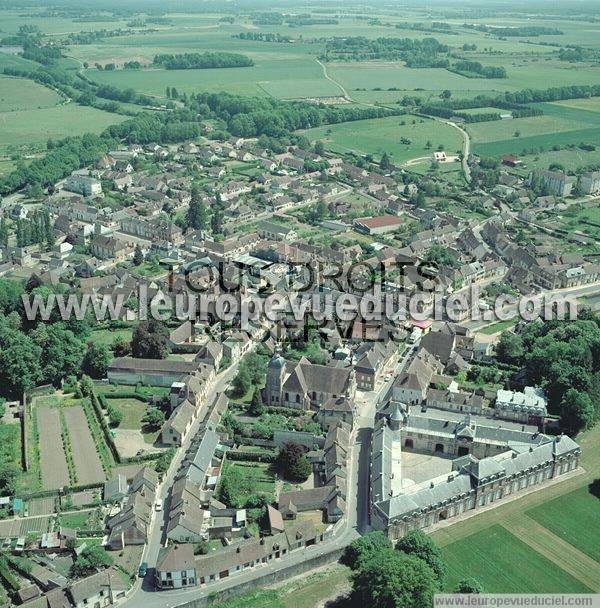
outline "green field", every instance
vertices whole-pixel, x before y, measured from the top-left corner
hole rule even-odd
[[[592,494],[587,487],[583,487],[570,493],[566,494],[526,512],[528,516],[532,518],[559,537],[576,547],[600,563],[600,499]]]
[[[432,156],[434,150],[441,144],[448,153],[456,153],[462,149],[462,136],[457,130],[450,126],[437,121],[407,115],[403,116],[358,121],[309,129],[302,133],[312,141],[321,139],[327,147],[337,153],[353,152],[359,154],[371,153],[378,158],[384,152],[388,153],[394,162],[399,163],[415,158]],[[410,144],[400,143],[401,136],[411,140]],[[425,148],[428,141],[432,144],[432,148]]]
[[[340,94],[339,88],[324,78],[321,67],[310,56],[266,56],[264,53],[253,57],[256,65],[246,68],[173,70],[151,69],[134,72],[119,70],[108,72],[91,69],[87,71],[87,75],[97,82],[123,88],[132,87],[140,92],[155,95],[164,95],[167,86],[175,87],[179,92],[194,93],[208,90],[213,91],[225,91],[236,94],[285,98],[292,98],[334,96]]]
[[[557,102],[553,102],[552,106],[553,105],[562,107],[573,108],[595,112],[600,112],[600,97],[593,97],[590,98],[567,100]]]
[[[22,110],[42,109],[55,106],[62,102],[62,98],[54,91],[33,81],[25,79],[5,76],[0,76],[0,113]]]
[[[74,103],[42,109],[35,109],[4,112],[0,112],[0,151],[11,145],[34,144],[46,143],[49,138],[60,139],[70,135],[79,135],[89,132],[99,133],[107,127],[123,121],[126,117],[106,112],[89,107],[80,106]]]
[[[501,321],[485,326],[480,329],[476,330],[479,333],[490,335],[503,331],[512,327],[516,324],[514,320],[508,320],[506,321]]]
[[[473,577],[480,581],[487,593],[590,593],[589,589],[580,582],[499,525],[495,525],[487,529],[461,539],[442,548],[442,553],[449,567],[447,589],[453,589],[462,578]]]

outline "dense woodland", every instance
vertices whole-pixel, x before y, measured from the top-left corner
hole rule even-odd
[[[408,38],[384,38],[370,39],[363,37],[347,37],[345,38],[332,38],[327,41],[324,59],[331,60],[359,61],[373,59],[396,60],[404,60],[407,66],[412,68],[433,67],[448,67],[449,61],[444,55],[449,52],[449,47],[441,43],[434,38],[426,38],[419,40]]]
[[[215,53],[207,52],[205,53],[165,54],[156,55],[153,61],[154,65],[162,67],[168,70],[185,69],[204,69],[221,68],[250,67],[254,65],[253,60],[246,56],[241,54],[221,52]]]

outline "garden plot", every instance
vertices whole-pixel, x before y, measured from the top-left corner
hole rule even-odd
[[[68,429],[72,447],[73,457],[79,484],[84,484],[99,483],[105,481],[106,477],[90,431],[88,425],[86,416],[82,406],[74,406],[64,410],[64,414]]]
[[[37,411],[37,423],[40,430],[40,460],[43,490],[57,489],[69,485],[69,473],[61,435],[60,413],[58,409],[47,407],[40,407]]]

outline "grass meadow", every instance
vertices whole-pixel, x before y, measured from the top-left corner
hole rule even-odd
[[[487,593],[586,593],[590,591],[585,585],[560,568],[548,559],[533,549],[500,525],[495,525],[443,547],[442,551],[449,568],[447,588],[452,590],[462,578],[473,577],[480,581]]]
[[[303,134],[311,140],[322,140],[327,148],[338,153],[372,154],[378,158],[386,151],[395,163],[400,163],[417,157],[431,157],[434,151],[439,145],[443,145],[446,151],[453,154],[462,149],[462,136],[457,130],[445,124],[429,119],[407,115],[359,121],[349,123],[325,126],[307,130]],[[412,143],[407,144],[400,141],[403,136]],[[431,148],[426,147],[427,142],[431,142]]]
[[[576,547],[596,561],[600,562],[600,528],[599,524],[600,512],[600,499],[592,494],[586,486],[559,497],[526,512],[527,515],[570,544]]]

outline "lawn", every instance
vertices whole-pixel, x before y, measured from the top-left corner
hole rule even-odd
[[[65,513],[60,514],[59,519],[60,526],[82,531],[97,530],[103,530],[103,517],[101,511],[95,509],[91,510]]]
[[[97,394],[114,395],[118,397],[126,395],[129,396],[132,392],[149,399],[154,396],[161,397],[167,396],[171,389],[167,387],[147,386],[139,386],[135,387],[130,385],[123,385],[104,383],[100,383],[95,386]]]
[[[487,593],[590,593],[589,589],[580,582],[543,556],[535,551],[501,526],[495,525],[443,547],[442,552],[449,569],[446,585],[449,590],[455,588],[458,582],[465,577],[473,577],[479,580]]]
[[[600,499],[592,494],[587,487],[583,487],[525,512],[527,515],[561,538],[579,549],[600,563]]]
[[[60,139],[70,135],[78,135],[90,132],[99,133],[109,126],[124,121],[126,117],[79,105],[72,103],[43,109],[34,109],[5,112],[0,112],[0,150],[4,149],[13,144],[22,144],[45,143],[49,138]]]
[[[92,331],[90,338],[90,341],[103,344],[110,346],[118,339],[124,339],[130,341],[132,334],[132,329],[126,328],[116,328],[114,329],[101,329]]]
[[[432,156],[434,150],[441,144],[447,152],[454,153],[462,149],[462,136],[457,130],[443,123],[428,119],[408,115],[358,121],[331,125],[310,129],[302,133],[312,141],[321,139],[327,147],[337,153],[353,152],[359,154],[374,154],[377,158],[384,152],[388,153],[394,162],[399,163],[415,158]],[[411,142],[406,144],[399,141],[403,137]],[[426,147],[428,141],[430,146]]]
[[[118,428],[140,430],[142,426],[142,420],[148,407],[144,401],[133,398],[112,398],[108,400],[109,404],[115,407],[123,414],[123,418]]]

